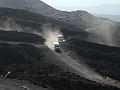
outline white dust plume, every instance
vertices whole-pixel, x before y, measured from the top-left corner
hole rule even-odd
[[[63,35],[61,32],[59,27],[53,27],[49,24],[45,24],[47,25],[43,25],[42,29],[43,31],[43,38],[45,38],[46,39],[45,44],[46,45],[51,49],[53,49],[54,44],[52,43],[54,42],[58,42],[58,37],[59,35]]]

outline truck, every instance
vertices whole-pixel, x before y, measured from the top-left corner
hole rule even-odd
[[[63,38],[63,35],[59,35],[58,37],[58,41],[59,43],[65,41]]]
[[[54,51],[55,51],[60,53],[61,51],[59,42],[53,42],[54,45],[53,46]]]

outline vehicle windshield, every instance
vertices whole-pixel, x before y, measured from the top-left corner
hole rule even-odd
[[[56,45],[54,46],[56,47],[60,47],[60,45],[58,44]]]

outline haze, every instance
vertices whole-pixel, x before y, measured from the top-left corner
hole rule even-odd
[[[65,1],[57,0],[42,0],[42,1],[55,8],[60,10],[67,11],[82,10],[83,10],[87,11],[91,13],[102,14],[116,15],[120,15],[120,12],[118,10],[120,7],[120,0],[63,0]]]

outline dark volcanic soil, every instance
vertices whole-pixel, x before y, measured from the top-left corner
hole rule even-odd
[[[45,40],[41,37],[37,35],[28,33],[27,33],[18,32],[14,30],[11,32],[0,31],[0,40],[5,41],[11,41],[24,42],[24,44],[0,43],[0,75],[5,75],[8,71],[12,72],[6,77],[12,79],[26,80],[31,82],[35,84],[51,90],[119,90],[118,88],[107,85],[102,84],[85,79],[71,72],[73,70],[69,70],[67,65],[62,62],[59,60],[61,59],[54,55],[57,52],[54,52],[44,45]],[[93,43],[87,42],[80,40],[72,39],[74,40],[69,40],[63,43],[62,44],[63,49],[65,52],[69,52],[69,56],[70,55],[74,58],[80,60],[90,66],[97,72],[105,76],[111,77],[115,79],[120,80],[120,69],[119,71],[120,65],[119,61],[120,59],[120,48],[110,47]],[[23,28],[30,27],[32,31],[33,30],[35,29],[36,30],[41,31],[40,27],[41,29],[42,24],[51,23],[53,27],[57,25],[58,26],[59,26],[66,39],[79,37],[84,39],[87,38],[88,33],[72,25],[65,23],[49,18],[46,17],[39,14],[32,13],[25,10],[20,10],[5,8],[1,8],[0,11],[0,24],[1,24],[9,18],[14,21],[18,24]],[[34,43],[38,43],[40,44],[39,48],[36,47],[31,44],[32,45],[25,44],[25,42]]]
[[[5,41],[9,41],[22,42],[35,43],[43,44],[45,41],[46,40],[42,37],[35,34],[28,33],[13,31],[8,31],[0,30],[0,40]]]
[[[69,55],[73,58],[78,60],[78,62],[83,62],[91,67],[97,72],[106,77],[108,77],[118,80],[120,80],[120,48],[107,46],[106,45],[102,45],[94,43],[88,42],[82,40],[78,40],[72,39],[62,44],[63,48],[63,49],[65,52],[69,52]]]
[[[52,53],[52,51],[46,47],[38,48],[35,47],[31,45],[24,44],[16,45],[18,44],[12,45],[4,43],[1,43],[0,46],[0,73],[1,75],[5,75],[8,71],[11,71],[11,74],[7,77],[13,79],[27,80],[33,83],[46,88],[51,88],[59,90],[81,90],[79,89],[86,90],[120,90],[116,88],[106,85],[102,85],[98,83],[90,81],[86,79],[81,78],[81,77],[76,75],[73,73],[71,73],[60,66],[60,64],[57,64],[57,62],[52,62],[56,60],[57,61],[57,58],[54,58],[54,56],[48,57],[48,54]]]
[[[21,31],[24,32],[34,32],[34,31],[38,32],[42,32],[42,31],[41,27],[45,24],[51,24],[51,27],[58,27],[62,30],[61,31],[66,39],[69,38],[74,37],[78,37],[79,35],[79,37],[84,39],[88,37],[88,32],[87,32],[80,28],[76,27],[73,25],[72,25],[69,23],[62,22],[48,17],[46,17],[40,14],[34,13],[24,10],[13,9],[7,8],[0,8],[0,26],[3,28],[9,27],[10,25],[11,30],[14,31],[19,30],[19,26],[21,30],[22,29]],[[6,24],[7,21],[7,26]],[[5,26],[4,24],[5,22]],[[26,29],[27,27],[27,31]]]
[[[27,81],[14,79],[4,78],[6,77],[0,77],[0,90],[48,90],[48,89],[40,87],[36,85],[34,85],[34,84]]]

